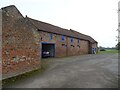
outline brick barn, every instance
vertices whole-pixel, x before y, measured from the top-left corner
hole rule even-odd
[[[13,5],[9,6],[8,6],[1,9],[2,11],[2,67],[3,79],[11,77],[16,75],[23,74],[23,73],[37,69],[41,67],[41,58],[48,57],[60,57],[77,55],[86,54],[93,54],[97,52],[97,41],[96,41],[91,37],[87,35],[82,34],[76,31],[71,29],[69,30],[43,22],[27,17],[28,16],[24,17],[22,15],[17,8]],[[47,55],[48,52],[48,56],[44,56]]]

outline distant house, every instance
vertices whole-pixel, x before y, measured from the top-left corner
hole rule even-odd
[[[9,6],[2,8],[2,18],[3,16],[2,23],[2,64],[3,78],[7,78],[33,70],[37,69],[41,67],[41,58],[48,57],[60,57],[76,55],[87,54],[93,54],[97,52],[97,41],[96,41],[91,37],[87,35],[82,34],[74,30],[69,30],[43,22],[29,18],[30,17],[23,17],[22,15],[17,8],[13,5],[12,5],[10,6]]]

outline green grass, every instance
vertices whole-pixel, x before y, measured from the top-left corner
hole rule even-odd
[[[98,54],[113,54],[118,53],[118,50],[114,50],[116,49],[112,50],[108,50],[104,51],[99,51]],[[120,54],[120,51],[119,52]]]

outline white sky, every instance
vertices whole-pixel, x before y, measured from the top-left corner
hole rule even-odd
[[[23,15],[24,16],[26,15],[34,19],[35,19],[49,23],[53,24],[54,25],[62,27],[62,28],[71,29],[78,31],[84,34],[92,36],[94,39],[98,41],[98,46],[110,47],[114,47],[117,44],[116,37],[118,34],[116,30],[117,30],[118,26],[118,16],[117,12],[118,6],[118,1],[120,0],[0,0],[0,8],[10,5],[15,5],[20,11]]]

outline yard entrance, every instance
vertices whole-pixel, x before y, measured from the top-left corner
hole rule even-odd
[[[55,57],[55,44],[51,43],[42,43],[42,58],[53,57]]]

